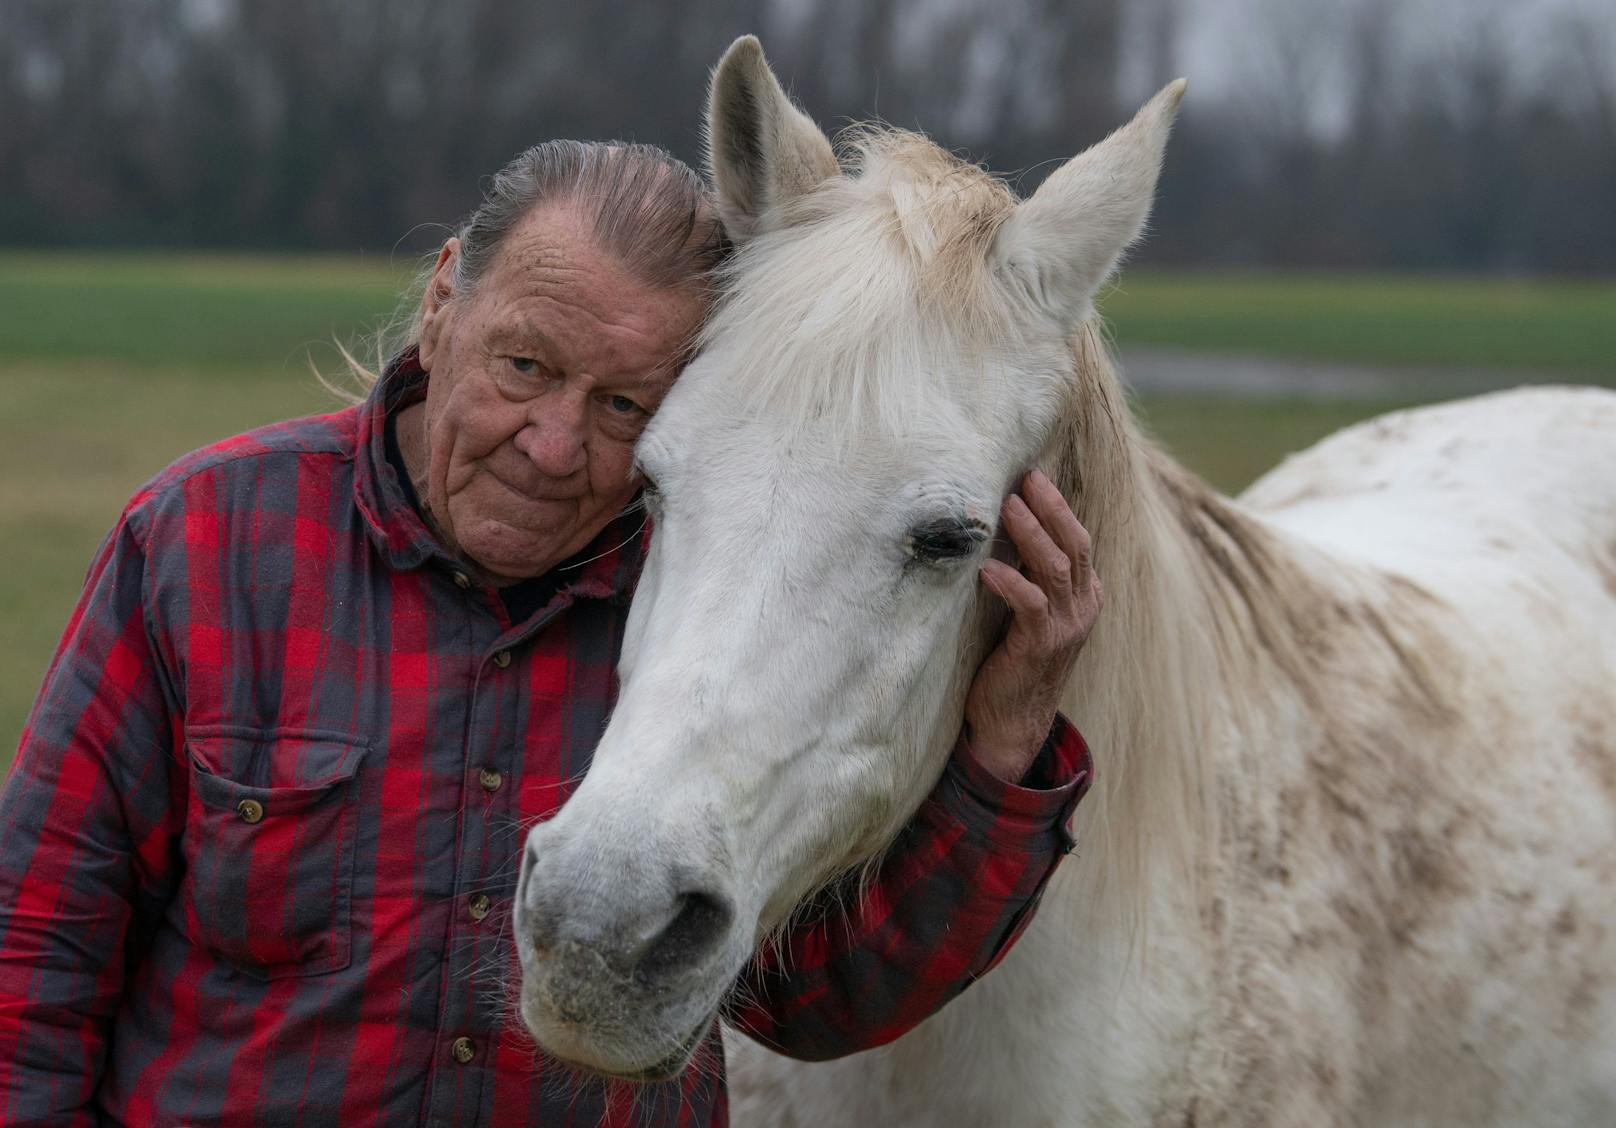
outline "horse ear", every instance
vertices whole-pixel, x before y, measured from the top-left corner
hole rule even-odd
[[[776,209],[838,174],[839,168],[827,136],[788,98],[765,58],[758,38],[748,35],[734,41],[713,73],[707,109],[707,164],[717,196],[720,217],[730,238],[739,241],[766,229]]]
[[[1076,325],[1089,315],[1093,296],[1144,228],[1157,182],[1170,129],[1188,83],[1181,78],[1164,88],[1142,107],[1132,121],[1053,172],[1031,198],[1020,204],[996,237],[993,251],[999,268],[1014,277],[1052,313]]]

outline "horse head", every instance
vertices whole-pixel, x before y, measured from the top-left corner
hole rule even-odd
[[[880,853],[933,787],[959,731],[965,691],[998,626],[977,572],[991,550],[1001,499],[1043,455],[1073,403],[1072,338],[1090,316],[1095,293],[1144,224],[1182,83],[1165,88],[1127,125],[1054,173],[1029,200],[916,134],[875,127],[852,134],[840,161],[830,141],[786,96],[753,37],[733,44],[714,73],[708,108],[709,167],[724,224],[737,245],[699,351],[647,429],[636,451],[656,531],[632,605],[620,662],[620,698],[585,779],[557,816],[528,833],[514,921],[522,968],[521,1017],[554,1055],[613,1076],[667,1077],[681,1070],[759,942],[815,890]]]

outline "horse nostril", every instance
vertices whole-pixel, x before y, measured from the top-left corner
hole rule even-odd
[[[642,950],[634,974],[643,984],[657,981],[704,962],[722,943],[734,915],[733,909],[727,899],[715,894],[693,891],[681,895],[677,900],[672,919]]]

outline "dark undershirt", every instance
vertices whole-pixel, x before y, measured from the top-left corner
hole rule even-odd
[[[580,562],[575,557],[559,564],[547,574],[496,589],[513,624],[522,622],[545,607],[569,578],[568,572]],[[422,509],[397,440],[395,418],[390,414],[386,417],[385,430],[386,458],[397,477],[407,502],[421,515]]]

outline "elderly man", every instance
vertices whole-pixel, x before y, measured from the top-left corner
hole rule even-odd
[[[361,406],[240,435],[182,459],[136,493],[100,551],[30,720],[2,800],[6,842],[0,860],[0,1121],[9,1124],[453,1124],[724,1123],[722,1052],[715,1033],[682,1079],[637,1088],[585,1076],[542,1054],[508,1015],[514,960],[506,922],[523,824],[555,812],[584,771],[614,697],[613,663],[646,536],[631,459],[637,436],[682,367],[723,242],[697,176],[660,150],[555,142],[524,153],[497,177],[486,201],[437,257],[414,332]],[[1090,779],[1083,741],[1055,712],[1058,690],[1098,611],[1098,587],[1081,565],[1070,590],[1049,591],[1001,564],[983,578],[1013,609],[1006,639],[978,673],[954,762],[875,877],[883,914],[801,925],[754,971],[731,1021],[781,1050],[821,1058],[896,1038],[990,968],[1023,927],[1065,843],[1064,821]],[[1004,509],[1005,528],[1026,557],[1087,559],[1086,534],[1049,484],[1034,475]],[[1007,877],[988,892],[974,879],[987,865]],[[802,970],[794,954],[833,951]],[[998,823],[993,837],[949,831]]]

